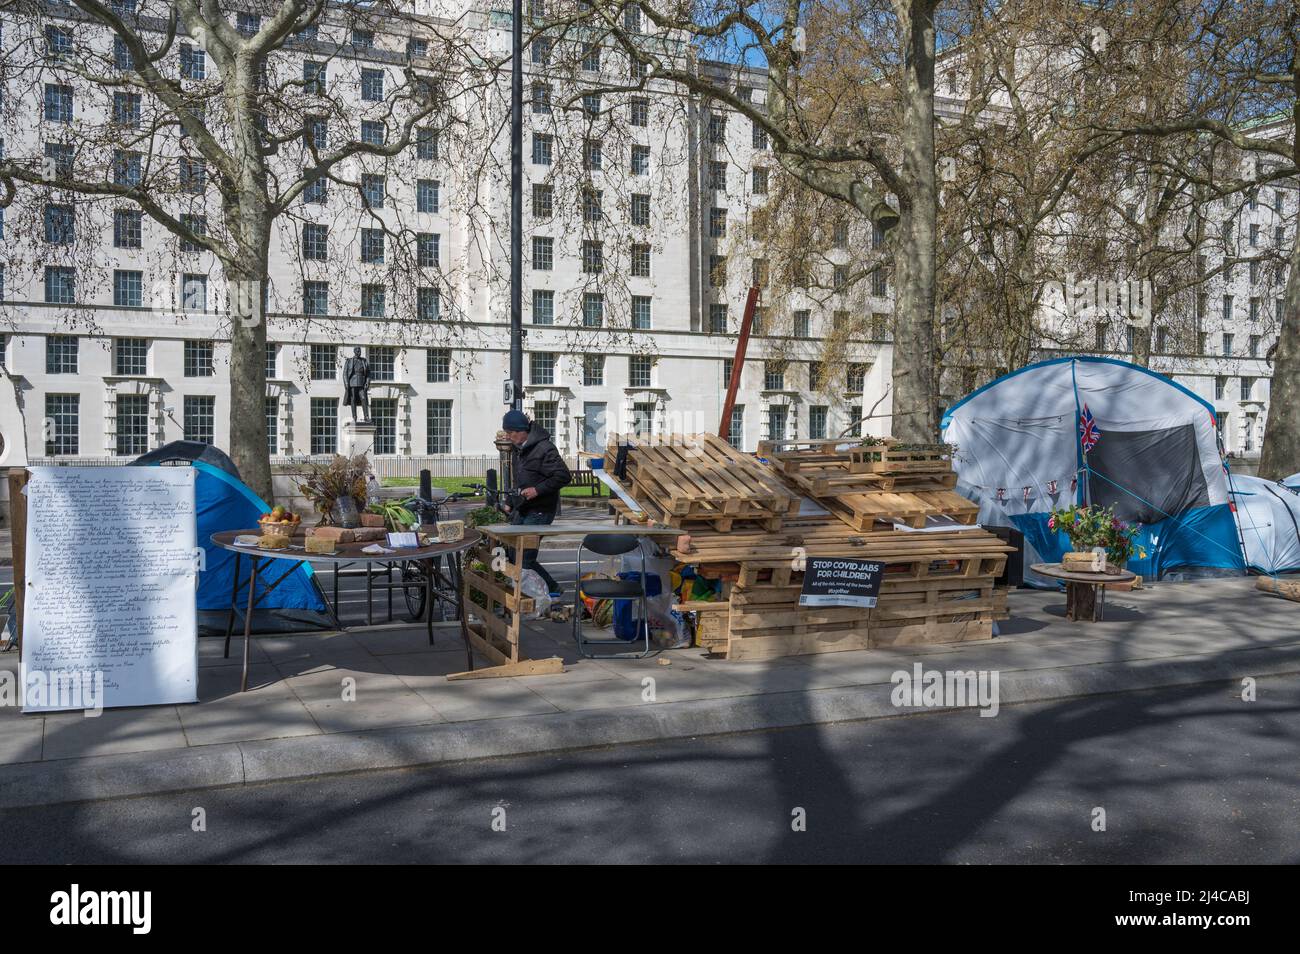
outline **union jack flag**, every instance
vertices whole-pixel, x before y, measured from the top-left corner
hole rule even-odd
[[[1079,427],[1082,450],[1086,454],[1095,446],[1101,436],[1101,432],[1094,419],[1086,403],[1080,416]]]

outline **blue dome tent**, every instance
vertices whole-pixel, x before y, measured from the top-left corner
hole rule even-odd
[[[1154,580],[1177,568],[1202,568],[1242,573],[1245,569],[1238,530],[1229,502],[1227,471],[1220,452],[1213,406],[1171,379],[1131,363],[1113,359],[1081,356],[1060,358],[1029,365],[989,383],[952,406],[942,420],[943,441],[954,445],[958,492],[979,504],[981,524],[1014,526],[1025,534],[1025,563],[1058,561],[1068,546],[1066,535],[1048,530],[1050,511],[1077,502],[1113,506],[1117,517],[1140,526],[1137,542],[1147,555],[1129,560],[1128,569]],[[1025,580],[1033,585],[1056,585],[1027,571]]]
[[[255,527],[260,516],[272,509],[250,488],[242,482],[231,459],[219,449],[199,442],[176,441],[134,460],[134,465],[188,464],[196,469],[196,506],[197,538],[205,550],[205,567],[200,576],[196,600],[201,630],[224,634],[232,590],[235,553],[210,545],[210,536],[217,531]],[[259,577],[258,603],[254,615],[254,631],[269,632],[332,627],[328,605],[310,566],[302,565],[266,595],[261,591],[280,574]],[[248,561],[243,561],[240,604],[242,608],[247,592]]]

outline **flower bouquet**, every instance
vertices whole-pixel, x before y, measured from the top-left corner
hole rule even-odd
[[[1135,542],[1139,527],[1121,520],[1114,515],[1113,507],[1082,506],[1076,505],[1052,511],[1048,523],[1049,530],[1066,533],[1075,558],[1062,560],[1066,564],[1074,563],[1081,570],[1082,564],[1099,562],[1084,559],[1083,555],[1104,550],[1105,563],[1122,568],[1135,553],[1143,559],[1146,555],[1145,550]],[[1106,569],[1104,565],[1096,568],[1100,571]]]

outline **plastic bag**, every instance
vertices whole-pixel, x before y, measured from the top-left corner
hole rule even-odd
[[[621,579],[639,579],[642,568],[642,553],[645,557],[644,567],[646,576],[647,613],[652,642],[660,648],[678,648],[690,645],[690,635],[682,615],[673,611],[674,595],[672,587],[675,561],[661,552],[657,545],[648,538],[642,538],[638,549],[623,555]],[[616,633],[623,639],[637,639],[644,635],[632,621],[633,601],[617,601],[626,604],[627,621],[623,632]]]
[[[531,569],[525,569],[520,580],[520,590],[523,595],[534,600],[534,611],[525,618],[536,620],[548,616],[552,600],[550,596],[549,589],[537,572]]]

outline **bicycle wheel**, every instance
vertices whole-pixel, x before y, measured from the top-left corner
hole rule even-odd
[[[433,575],[433,586],[441,606],[442,620],[455,622],[460,618],[457,595],[462,581],[452,558],[444,562],[443,557],[437,557],[432,561]]]
[[[402,589],[407,608],[413,620],[418,621],[423,620],[427,609],[427,603],[426,576],[423,568],[418,561],[404,561],[401,570]]]

